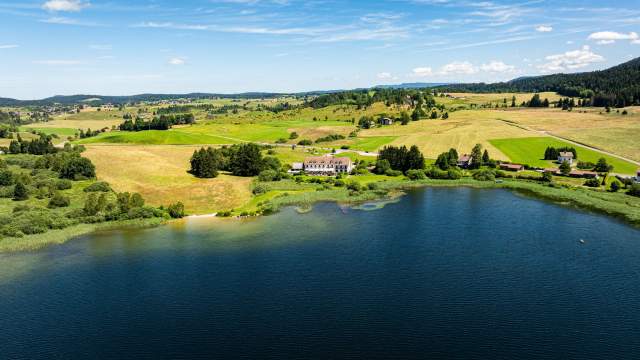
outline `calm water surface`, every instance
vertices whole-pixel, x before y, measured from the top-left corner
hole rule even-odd
[[[0,358],[59,359],[90,358],[199,358],[294,359],[381,358],[602,359],[640,359],[640,231],[609,218],[566,208],[499,190],[458,189],[421,189],[378,211],[344,210],[333,204],[319,204],[312,213],[301,215],[290,209],[274,216],[244,222],[197,219],[155,229],[92,235],[35,253],[0,256]]]

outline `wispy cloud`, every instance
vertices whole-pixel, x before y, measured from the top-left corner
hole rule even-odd
[[[45,10],[51,11],[76,12],[80,11],[85,8],[90,6],[90,3],[78,0],[50,0],[45,2],[42,6]]]
[[[56,59],[53,59],[49,60],[37,60],[32,62],[35,64],[53,66],[67,66],[78,65],[83,64],[83,62],[78,60],[70,60]]]
[[[553,27],[551,26],[541,25],[537,27],[534,29],[538,32],[549,32],[553,31]]]
[[[12,44],[9,44],[5,45],[0,45],[0,49],[9,49],[18,48],[19,46],[20,45]]]
[[[40,20],[40,22],[52,24],[63,25],[87,26],[92,27],[97,27],[103,25],[93,22],[88,22],[69,18],[65,17],[51,17],[49,18]]]
[[[168,60],[168,64],[176,66],[178,66],[186,64],[186,58],[182,57],[175,57]]]

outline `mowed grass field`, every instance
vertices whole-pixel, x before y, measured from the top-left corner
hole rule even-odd
[[[640,162],[640,107],[630,107],[625,109],[614,109],[609,113],[604,112],[602,108],[577,108],[570,112],[557,109],[527,109],[507,112],[493,111],[495,117],[520,124],[535,130],[547,132],[558,136],[601,149],[635,160]],[[621,115],[624,110],[629,114]]]
[[[148,203],[155,206],[166,205],[181,200],[189,213],[203,214],[236,208],[245,204],[250,200],[252,195],[250,190],[251,178],[234,177],[223,174],[214,179],[199,179],[188,173],[190,157],[199,146],[162,146],[88,145],[83,155],[89,158],[96,166],[98,179],[109,182],[116,191],[140,192]]]
[[[595,163],[601,158],[605,158],[609,164],[614,166],[613,172],[624,174],[635,174],[638,166],[620,159],[602,154],[598,152],[579,146],[573,145],[563,141],[548,137],[533,137],[531,138],[518,138],[496,139],[489,141],[496,147],[509,157],[514,162],[539,167],[555,167],[559,166],[552,161],[543,160],[545,149],[550,146],[558,148],[567,146],[576,148],[579,161],[585,161]]]
[[[511,106],[512,99],[515,95],[516,101],[516,105],[519,106],[524,102],[530,101],[534,93],[446,93],[450,96],[438,97],[436,101],[450,107],[475,104],[479,106],[489,103],[503,105],[505,98],[507,106]],[[540,95],[541,99],[547,99],[551,102],[556,101],[562,97],[555,92],[541,92]]]

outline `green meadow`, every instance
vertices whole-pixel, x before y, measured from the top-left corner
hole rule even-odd
[[[547,147],[572,147],[576,148],[579,161],[596,162],[601,158],[605,158],[609,164],[614,165],[614,173],[629,174],[635,174],[638,166],[623,160],[610,156],[576,145],[549,137],[531,137],[529,138],[518,138],[496,139],[489,142],[510,158],[512,162],[525,164],[538,167],[547,167],[558,166],[552,161],[543,160],[544,154]]]
[[[94,137],[83,139],[78,141],[79,144],[110,143],[151,145],[177,145],[200,144],[230,144],[237,143],[237,140],[211,135],[195,133],[189,133],[177,130],[169,130],[165,131],[157,130],[149,130],[151,131],[129,132],[112,132],[104,133]]]

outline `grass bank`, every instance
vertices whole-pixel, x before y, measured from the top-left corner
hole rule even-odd
[[[98,231],[105,231],[114,229],[141,228],[154,227],[162,224],[164,220],[160,218],[153,218],[149,219],[136,219],[94,224],[81,224],[62,229],[51,230],[41,234],[28,235],[20,238],[5,238],[0,240],[0,253],[18,252],[25,251],[35,251],[51,245],[62,244],[77,237]]]

